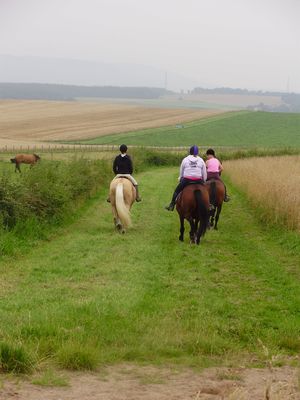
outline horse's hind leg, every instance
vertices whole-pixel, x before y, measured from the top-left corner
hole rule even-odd
[[[215,208],[211,210],[210,213],[210,218],[209,223],[210,227],[213,227],[214,226],[215,216],[215,212],[216,214]]]
[[[206,220],[200,220],[199,225],[199,227],[195,235],[196,237],[196,238],[195,242],[198,246],[200,243],[201,236],[203,236],[206,229],[205,225],[208,224],[208,220],[204,221]]]
[[[195,227],[195,223],[193,219],[191,218],[190,217],[189,221],[191,229],[190,232],[190,243],[196,243],[196,239],[195,234],[196,232]]]
[[[184,218],[180,217],[180,233],[179,240],[182,241],[184,240]]]
[[[219,206],[218,206],[216,215],[214,229],[217,230],[218,230],[217,224],[218,224],[219,217],[222,209],[222,204]]]
[[[115,226],[118,231],[121,231],[122,227],[122,225],[117,213],[116,209],[113,205],[112,207],[112,211],[114,218],[114,222]]]

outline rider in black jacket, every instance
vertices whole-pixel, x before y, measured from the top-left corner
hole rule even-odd
[[[113,163],[113,171],[116,175],[114,179],[124,176],[130,180],[134,186],[136,190],[136,201],[139,202],[141,201],[141,198],[139,197],[138,184],[136,180],[132,177],[133,170],[133,166],[132,161],[129,155],[127,155],[127,147],[124,143],[120,147],[120,153],[115,159]],[[108,197],[107,201],[110,201]]]

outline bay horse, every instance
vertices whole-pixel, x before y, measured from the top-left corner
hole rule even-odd
[[[184,241],[184,220],[186,219],[190,225],[190,242],[199,245],[201,237],[203,237],[207,229],[209,220],[209,211],[210,205],[208,188],[203,184],[190,184],[184,188],[178,197],[176,204],[176,209],[179,215],[180,221],[180,233],[179,240]]]
[[[115,226],[120,233],[125,233],[126,229],[131,226],[131,221],[130,210],[132,206],[136,199],[136,190],[135,188],[129,179],[120,177],[112,180],[110,186],[110,191],[109,195],[113,213]]]
[[[217,225],[218,225],[219,218],[222,208],[225,197],[225,188],[224,184],[221,180],[217,179],[213,179],[206,181],[205,185],[207,186],[209,190],[210,202],[213,207],[211,208],[210,213],[210,226],[215,228],[213,229],[217,230],[218,229]]]
[[[17,171],[18,170],[21,174],[20,165],[20,164],[24,163],[26,164],[30,164],[31,167],[40,160],[40,157],[36,154],[17,154],[15,157],[15,158],[10,159],[11,162],[15,164],[16,164],[15,171],[16,173]]]

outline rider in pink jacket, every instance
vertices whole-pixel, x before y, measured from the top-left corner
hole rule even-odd
[[[220,161],[215,157],[215,153],[213,149],[209,148],[206,153],[207,159],[206,163],[207,171],[207,180],[215,179],[217,180],[221,180],[220,177],[221,173],[224,169]],[[223,181],[223,183],[225,188],[225,195],[224,202],[228,202],[230,199],[227,194],[227,190],[225,185]]]

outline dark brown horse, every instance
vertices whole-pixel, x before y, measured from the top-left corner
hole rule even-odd
[[[39,162],[40,158],[37,154],[17,154],[15,157],[15,158],[10,159],[11,162],[15,164],[16,164],[15,171],[16,173],[17,171],[18,170],[21,174],[20,165],[20,164],[24,163],[26,164],[30,164],[31,168],[38,160]]]
[[[212,227],[216,230],[219,228],[217,227],[219,218],[222,208],[225,197],[225,188],[224,184],[221,180],[217,179],[210,179],[212,180],[208,180],[205,184],[208,188],[209,190],[210,202],[213,207],[211,208],[210,213],[210,226]]]
[[[178,197],[176,204],[176,208],[180,219],[180,233],[179,240],[183,242],[184,236],[184,218],[190,223],[190,243],[194,243],[199,245],[201,237],[205,235],[209,220],[209,209],[210,205],[208,187],[203,184],[191,184],[186,186]]]

